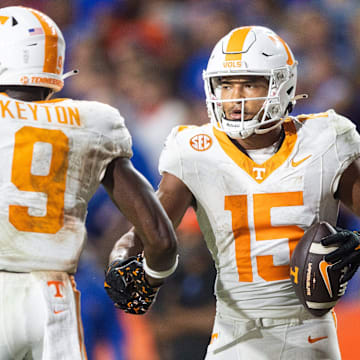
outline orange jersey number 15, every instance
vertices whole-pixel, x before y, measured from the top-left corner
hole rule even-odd
[[[69,146],[67,137],[61,130],[43,129],[26,126],[15,132],[15,142],[12,168],[11,181],[20,191],[44,193],[47,197],[46,212],[45,216],[34,216],[29,214],[29,207],[21,205],[9,205],[9,221],[20,231],[54,234],[62,228],[64,221],[64,197],[66,182],[66,177],[68,166],[68,158]],[[34,162],[41,161],[34,156],[34,145],[39,142],[50,144],[52,149],[49,170],[46,175],[36,175],[32,174],[32,166]]]
[[[300,227],[294,225],[272,226],[270,213],[272,208],[294,206],[299,206],[303,205],[303,192],[287,192],[283,193],[275,193],[253,194],[253,214],[255,234],[256,241],[262,241],[288,238],[289,258],[290,258],[295,247],[304,232]],[[236,263],[240,282],[253,282],[253,274],[251,250],[251,237],[248,222],[248,212],[247,195],[234,195],[225,197],[225,210],[231,211],[232,215],[232,227],[235,240]],[[267,281],[283,280],[289,278],[289,265],[275,265],[273,259],[273,255],[258,255],[256,260],[258,275]]]

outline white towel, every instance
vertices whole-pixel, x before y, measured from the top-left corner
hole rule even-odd
[[[44,346],[42,360],[86,360],[86,354],[83,339],[83,333],[80,316],[80,294],[76,289],[74,279],[64,272],[49,271],[45,272],[41,271],[32,272],[32,276],[41,284],[42,292],[47,306],[46,317],[46,323],[44,333]]]

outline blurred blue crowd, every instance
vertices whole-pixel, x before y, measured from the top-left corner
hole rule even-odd
[[[133,137],[134,166],[146,176],[155,189],[160,179],[157,169],[157,163],[166,136],[176,124],[202,124],[208,122],[203,88],[202,73],[214,44],[233,27],[251,25],[261,25],[271,27],[289,44],[298,62],[298,93],[308,93],[310,99],[298,102],[293,114],[322,112],[331,108],[348,117],[360,128],[360,2],[356,0],[28,0],[2,0],[1,6],[17,5],[30,6],[43,11],[55,20],[62,30],[67,44],[65,71],[80,69],[80,75],[68,79],[64,88],[57,96],[100,101],[113,105],[120,110]],[[102,289],[103,270],[113,243],[129,228],[129,224],[109,200],[102,187],[90,202],[87,222],[88,244],[80,264],[77,279],[81,291],[86,344],[90,360],[137,359],[157,360],[200,359],[206,348],[211,329],[214,304],[212,285],[214,272],[209,255],[204,245],[193,213],[189,212],[179,230],[181,268],[162,290],[151,314],[145,316],[145,320],[128,321],[116,312]],[[338,225],[352,229],[360,229],[360,220],[342,209]],[[350,285],[344,301],[360,297],[359,287],[360,281],[358,276]],[[135,338],[144,344],[139,351],[128,351]],[[143,326],[150,326],[146,335]]]

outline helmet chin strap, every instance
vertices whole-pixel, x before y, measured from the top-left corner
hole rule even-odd
[[[257,128],[254,126],[260,123],[259,118],[261,112],[265,110],[265,105],[263,104],[259,111],[258,111],[252,119],[244,121],[242,123],[247,125],[247,128],[240,130],[239,133],[241,139],[244,139],[249,137],[255,133],[256,133]],[[242,103],[243,107],[244,107],[244,102]],[[266,114],[263,114],[263,118],[265,115]]]
[[[73,69],[75,70],[72,70],[62,75],[62,80],[64,80],[69,77],[79,74],[79,70],[77,69]]]
[[[283,117],[273,118],[270,117],[266,124],[272,124],[270,123],[275,122],[273,125],[265,128],[261,128],[261,123],[266,117],[267,110],[266,101],[252,119],[246,120],[248,121],[243,120],[242,123],[243,124],[242,129],[234,129],[234,131],[228,130],[227,132],[230,137],[234,139],[245,139],[249,137],[254,134],[262,135],[267,133],[275,129],[283,124],[286,118],[286,113]],[[222,124],[225,124],[228,129],[232,127],[233,121],[226,119],[224,112],[222,108]],[[309,98],[307,94],[300,94],[295,96],[291,100],[292,104],[295,105],[297,100],[305,99]],[[244,112],[244,100],[242,103],[242,115]],[[263,111],[262,120],[258,119]],[[259,127],[255,126],[259,123]],[[246,128],[244,126],[246,123]]]
[[[253,131],[257,134],[264,134],[269,132],[273,130],[277,127],[281,125],[285,120],[285,116],[282,118],[273,120],[277,122],[272,126],[267,128],[255,128],[255,131]],[[295,105],[297,100],[307,99],[308,98],[308,94],[299,94],[294,97],[291,102]]]
[[[249,137],[254,134],[254,128],[250,128],[252,129],[248,129],[240,130],[239,133],[240,136],[236,137],[238,138],[245,139]]]
[[[238,138],[244,139],[254,134],[255,127],[251,127],[249,128],[244,128],[240,130],[236,130],[231,133],[231,135],[229,134],[230,137],[234,139],[240,139]],[[259,120],[253,119],[247,121],[247,125],[251,125],[249,126],[255,125],[259,122],[257,121]],[[227,121],[229,120],[224,120]]]
[[[298,100],[306,99],[310,96],[307,94],[301,94],[297,95],[291,100],[296,102]]]
[[[284,118],[280,118],[282,119],[275,120],[273,120],[277,122],[273,125],[273,126],[261,129],[262,128],[255,128],[255,131],[253,131],[257,134],[264,134],[269,132],[273,130],[282,124],[285,120]]]

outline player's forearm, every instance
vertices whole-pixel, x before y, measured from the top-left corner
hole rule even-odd
[[[147,265],[152,269],[156,271],[166,271],[174,265],[176,259],[177,247],[177,243],[175,233],[172,227],[170,222],[166,219],[159,219],[157,228],[155,233],[149,234],[145,234],[146,242],[143,238],[142,242],[144,247],[144,256],[146,260]],[[156,240],[156,243],[159,245],[154,245]],[[154,236],[157,238],[155,240]]]
[[[131,256],[135,256],[143,252],[149,266],[151,268],[158,271],[168,270],[175,263],[177,246],[175,241],[166,241],[167,238],[171,239],[175,236],[172,229],[165,226],[168,230],[157,230],[155,234],[142,234],[143,239],[139,236],[134,227],[121,237],[115,244],[110,254],[109,263],[119,259],[123,260],[128,258]],[[153,236],[157,236],[165,239],[161,241],[161,245],[156,246],[148,239]],[[167,231],[172,233],[168,234],[167,235]]]
[[[163,249],[160,253],[160,259],[158,254],[154,254],[151,247],[145,252],[142,242],[139,237],[136,233],[133,227],[129,232],[123,235],[115,244],[110,254],[109,260],[109,264],[118,260],[123,260],[127,259],[132,256],[135,256],[144,251],[145,258],[150,259],[150,261],[146,261],[146,263],[151,263],[155,261],[156,264],[155,269],[160,265],[166,264],[165,268],[165,272],[171,270],[172,268],[176,269],[176,247],[172,247],[167,255]],[[165,277],[167,277],[167,273],[163,278],[153,277],[146,273],[145,274],[149,284],[156,287],[161,285]],[[158,275],[162,272],[161,272],[156,275]]]
[[[132,230],[121,239],[114,247],[111,257],[113,259],[119,256],[125,258],[129,256],[136,255],[143,250],[148,264],[153,269],[161,271],[168,268],[174,263],[177,243],[175,233],[169,218],[162,207],[149,182],[134,168],[129,159],[122,158],[118,158],[109,165],[103,180],[103,184],[112,198],[114,202],[129,221],[133,224],[136,231]]]

